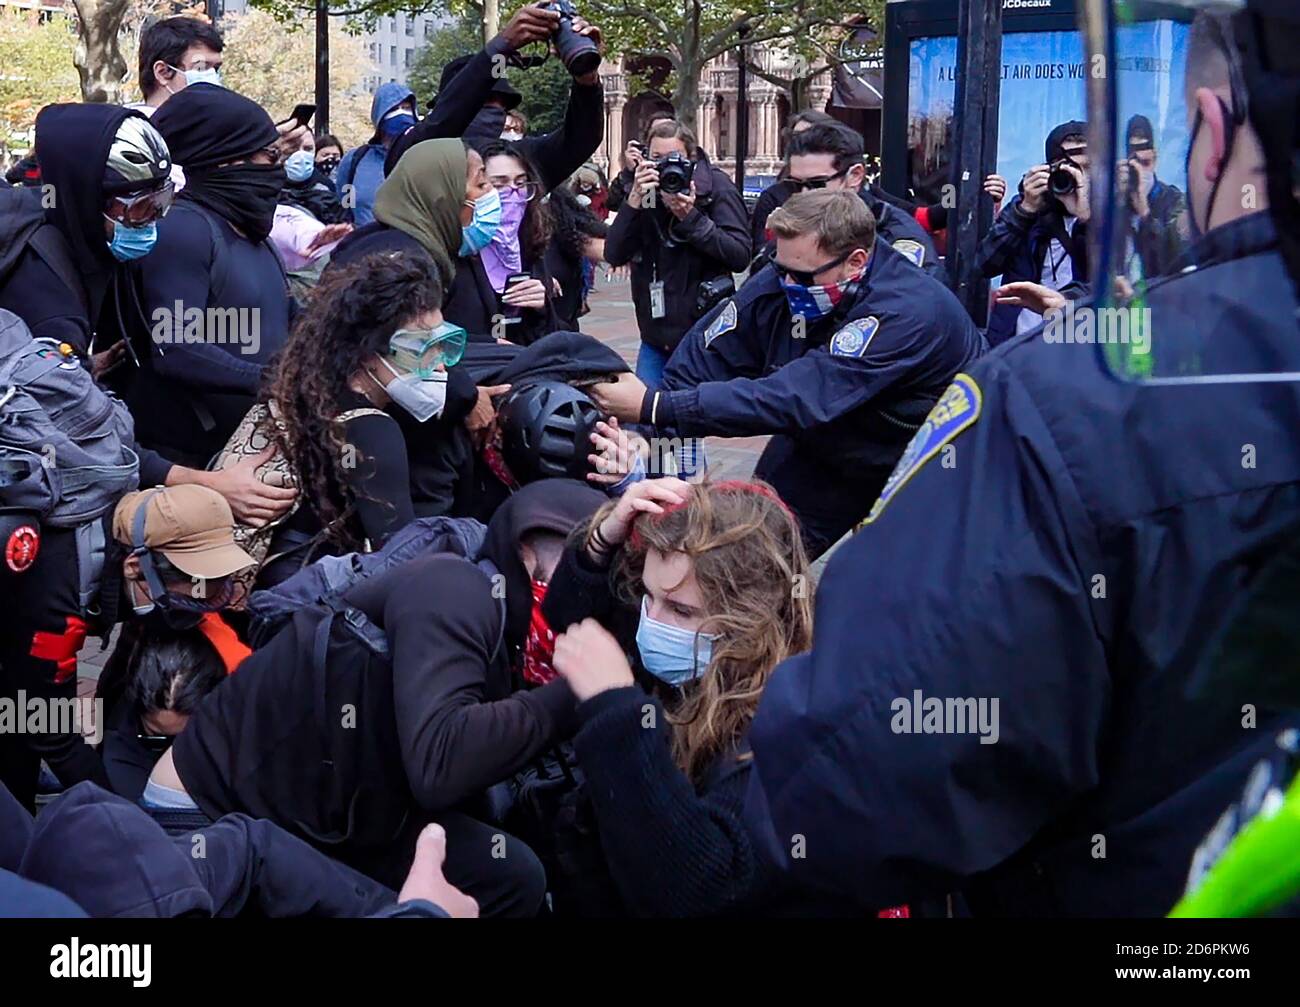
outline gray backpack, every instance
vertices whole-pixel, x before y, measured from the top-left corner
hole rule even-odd
[[[124,493],[137,487],[139,460],[134,450],[133,421],[125,405],[99,387],[71,348],[52,339],[34,339],[26,324],[13,313],[0,308],[0,510],[31,510],[50,527],[76,528],[103,517]]]

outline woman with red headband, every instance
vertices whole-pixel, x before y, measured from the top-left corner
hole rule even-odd
[[[547,619],[558,633],[552,663],[578,698],[581,726],[573,742],[594,809],[604,857],[624,908],[634,915],[685,916],[795,911],[756,858],[740,817],[751,762],[744,737],[771,671],[782,659],[810,647],[812,616],[808,566],[795,519],[767,484],[738,482],[688,484],[674,478],[643,481],[603,507],[566,551],[548,592]]]

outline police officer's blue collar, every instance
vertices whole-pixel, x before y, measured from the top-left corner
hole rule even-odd
[[[1203,235],[1183,253],[1175,263],[1171,272],[1181,272],[1265,252],[1278,246],[1278,236],[1274,220],[1269,210],[1261,210],[1218,226]]]

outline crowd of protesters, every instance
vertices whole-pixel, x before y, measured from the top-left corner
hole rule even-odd
[[[0,489],[8,569],[1,570],[0,697],[75,702],[79,656],[88,637],[113,646],[96,688],[98,739],[72,727],[0,735],[0,914],[404,916],[944,914],[967,908],[965,878],[904,868],[870,893],[803,883],[781,864],[800,840],[754,826],[755,793],[791,822],[789,794],[772,789],[772,723],[761,736],[770,761],[756,761],[750,733],[769,683],[814,646],[814,561],[883,507],[921,462],[922,439],[990,351],[1088,290],[1087,125],[1061,124],[1009,200],[1000,175],[983,183],[996,220],[979,247],[979,269],[1001,278],[988,329],[978,328],[951,290],[940,254],[949,206],[887,193],[868,176],[863,137],[821,111],[792,118],[781,175],[752,208],[684,122],[661,116],[626,148],[610,182],[591,161],[602,140],[603,94],[596,70],[575,74],[559,128],[535,134],[496,61],[557,33],[560,14],[530,3],[480,51],[448,62],[426,116],[410,88],[384,83],[373,96],[373,134],[356,147],[269,112],[220,82],[224,40],[208,23],[177,16],[153,24],[141,35],[138,104],[51,104],[36,116],[34,157],[0,199],[0,347],[6,374],[81,453],[53,459],[65,491],[41,508],[38,467]],[[1185,196],[1156,177],[1151,122],[1135,115],[1127,130],[1132,220],[1127,262],[1134,284],[1171,271],[1189,237]],[[579,328],[599,267],[628,268],[640,349],[632,365]],[[702,437],[768,436],[752,480],[711,478]],[[179,853],[199,834],[223,853],[194,865]],[[50,852],[71,828],[79,829],[75,871]],[[567,28],[595,50],[600,29],[574,17]],[[881,591],[881,607],[901,621],[904,602]],[[120,880],[128,861],[145,881],[137,892]],[[835,683],[815,677],[806,683],[811,703]],[[857,767],[864,777],[889,777],[889,764]],[[817,787],[792,766],[784,785]]]

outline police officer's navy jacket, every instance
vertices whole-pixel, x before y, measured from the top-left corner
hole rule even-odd
[[[876,220],[876,234],[946,287],[949,279],[946,269],[938,254],[931,237],[915,218],[903,207],[890,203],[876,195],[874,186],[865,186],[858,193]],[[766,232],[766,222],[772,211],[783,204],[795,191],[789,181],[779,181],[764,191],[755,207],[751,224],[754,256],[762,255],[769,261],[774,253],[775,241]]]
[[[1095,345],[1049,342],[1037,331],[1011,340],[957,377],[905,454],[863,528],[832,558],[819,587],[813,652],[786,661],[771,677],[750,735],[756,761],[746,814],[797,883],[851,894],[865,906],[887,906],[930,892],[964,890],[976,912],[1164,915],[1179,897],[1195,845],[1239,792],[1247,771],[1281,726],[1255,695],[1189,689],[1232,604],[1300,520],[1300,385],[1285,382],[1158,386],[1119,382],[1108,373]],[[1297,302],[1267,214],[1256,214],[1210,232],[1197,250],[1198,269],[1152,286],[1148,296],[1158,355],[1194,353],[1209,374],[1274,369],[1285,351],[1296,359]],[[789,857],[797,834],[804,857]]]
[[[859,191],[862,198],[875,217],[877,234],[940,283],[947,285],[949,279],[947,271],[939,257],[931,237],[914,217],[903,209],[876,197],[868,186]]]
[[[683,436],[789,434],[810,451],[863,480],[882,486],[903,448],[952,377],[985,349],[982,337],[952,293],[882,241],[877,241],[858,289],[844,297],[833,316],[801,327],[795,323],[777,268],[769,264],[752,277],[732,299],[692,328],[668,363],[655,422]]]

